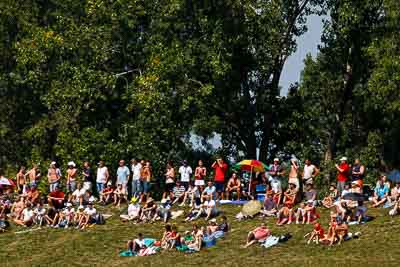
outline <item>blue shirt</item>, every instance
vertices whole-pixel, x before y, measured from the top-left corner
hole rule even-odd
[[[210,187],[208,186],[204,189],[204,193],[207,195],[211,195],[213,200],[214,199],[216,198],[216,190],[215,186]]]
[[[128,177],[130,174],[129,168],[126,166],[122,166],[124,167],[119,167],[117,170],[117,183],[127,183],[128,179]]]
[[[375,189],[375,192],[379,198],[381,198],[385,197],[385,194],[389,193],[389,188],[385,185],[382,187],[378,185]]]

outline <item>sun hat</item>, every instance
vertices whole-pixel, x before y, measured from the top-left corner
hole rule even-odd
[[[69,161],[67,165],[70,166],[74,167],[77,165],[72,161],[70,161],[70,163]]]
[[[147,201],[146,202],[146,203],[150,203],[154,201],[154,199],[150,197],[149,197]]]
[[[131,198],[131,203],[136,203],[138,200],[138,198],[134,197]]]

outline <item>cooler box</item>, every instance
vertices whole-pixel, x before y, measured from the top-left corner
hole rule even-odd
[[[265,194],[257,194],[256,198],[257,198],[258,201],[264,202],[265,198]]]
[[[266,190],[266,185],[262,184],[258,184],[260,185],[256,185],[256,192],[265,192]]]

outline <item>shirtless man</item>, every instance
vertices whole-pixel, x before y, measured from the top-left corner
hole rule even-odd
[[[238,178],[236,173],[233,173],[232,176],[228,182],[226,189],[227,200],[228,199],[230,199],[230,194],[234,192],[238,193],[237,194],[237,200],[240,200],[241,194],[241,184],[239,179]]]
[[[296,158],[292,158],[294,159],[291,159],[291,164],[290,168],[289,177],[288,183],[291,183],[295,185],[297,190],[301,189],[300,188],[300,185],[298,177],[298,173],[299,167],[298,161]]]
[[[60,185],[61,173],[60,169],[56,167],[56,162],[53,161],[50,165],[50,167],[48,170],[48,176],[47,174],[49,185],[49,191],[51,192],[55,191],[56,190],[54,189]]]
[[[26,191],[27,180],[26,179],[26,168],[23,166],[22,165],[19,171],[16,176],[17,185],[18,193],[21,194],[25,193]]]
[[[73,161],[70,161],[68,164],[67,176],[67,180],[66,183],[68,195],[70,195],[75,191],[76,187],[77,170],[76,165]]]
[[[39,180],[41,176],[40,170],[37,165],[38,164],[33,164],[31,169],[24,175],[27,176],[28,176],[29,180],[32,185],[37,185]]]

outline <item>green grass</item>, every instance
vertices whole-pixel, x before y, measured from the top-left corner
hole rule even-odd
[[[217,241],[217,246],[207,249],[203,249],[200,253],[186,254],[179,252],[162,252],[156,255],[145,257],[118,257],[119,251],[125,249],[125,243],[130,238],[141,232],[148,237],[160,238],[163,231],[163,223],[141,225],[125,224],[120,222],[117,209],[113,211],[114,215],[108,220],[106,225],[98,226],[82,231],[71,229],[62,230],[45,228],[37,231],[21,234],[13,233],[24,228],[13,225],[10,231],[0,235],[0,266],[243,266],[299,266],[385,266],[398,264],[400,257],[400,216],[393,219],[387,216],[387,210],[381,209],[372,209],[368,213],[376,217],[373,221],[361,226],[350,226],[350,232],[362,231],[362,236],[358,239],[345,242],[340,246],[329,247],[321,245],[306,245],[303,236],[313,228],[309,225],[294,225],[279,227],[275,226],[275,219],[264,220],[275,235],[291,232],[294,237],[287,242],[268,249],[255,245],[247,249],[239,248],[243,243],[248,231],[262,222],[259,218],[242,222],[238,222],[233,219],[235,214],[239,211],[241,207],[223,206],[223,210],[228,217],[232,227],[232,232],[222,240]],[[328,210],[319,209],[322,215],[322,224],[327,231]],[[179,219],[176,223],[181,231],[192,228],[190,224],[184,224]],[[205,224],[204,220],[199,220],[199,224]]]

